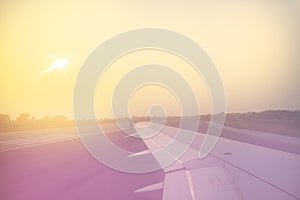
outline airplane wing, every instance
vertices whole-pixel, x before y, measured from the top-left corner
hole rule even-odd
[[[140,193],[145,192],[150,190],[163,189],[163,199],[166,200],[211,200],[270,199],[274,200],[279,199],[285,200],[300,199],[300,192],[298,188],[300,181],[300,156],[295,154],[232,140],[220,138],[217,144],[211,153],[204,159],[198,159],[198,152],[205,135],[198,132],[193,143],[181,157],[177,158],[171,151],[167,151],[165,147],[168,145],[173,145],[172,149],[177,147],[186,141],[178,141],[170,143],[174,138],[177,131],[176,127],[165,126],[162,130],[158,130],[159,126],[152,125],[148,126],[139,123],[138,128],[138,132],[146,132],[148,128],[159,132],[155,136],[143,138],[143,139],[149,150],[132,154],[131,156],[136,156],[151,153],[162,167],[165,173],[165,178],[163,183],[159,183],[142,188],[135,192]],[[154,153],[161,149],[171,157],[173,156],[175,162],[168,166],[164,166],[164,157]],[[190,130],[180,130],[187,134],[193,134]]]

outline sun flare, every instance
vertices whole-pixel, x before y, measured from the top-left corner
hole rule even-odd
[[[50,70],[59,69],[66,67],[69,60],[69,58],[64,58],[66,59],[56,59],[53,63],[48,69]]]
[[[69,57],[67,58],[59,58],[55,59],[53,63],[49,67],[44,70],[40,72],[33,76],[36,77],[37,77],[43,74],[50,72],[54,70],[62,69],[66,67],[67,67],[68,63],[70,59]],[[49,56],[50,58],[54,58],[56,57],[52,54],[50,54]]]

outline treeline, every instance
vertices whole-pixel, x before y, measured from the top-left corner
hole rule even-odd
[[[48,128],[65,127],[74,125],[73,120],[68,120],[65,116],[59,115],[53,117],[45,116],[39,119],[29,114],[25,113],[20,115],[15,119],[12,119],[10,115],[4,114],[0,114],[0,132],[7,131],[15,131],[19,130],[36,129]]]
[[[269,110],[267,111],[259,112],[237,113],[227,113],[225,120],[225,126],[236,128],[252,130],[265,132],[283,135],[296,137],[300,137],[300,110],[291,111],[285,110]],[[200,121],[198,130],[202,132],[206,132],[208,127],[208,123],[211,119],[211,115],[200,115]],[[168,117],[167,124],[171,126],[179,126],[180,122],[180,117]]]
[[[238,128],[255,130],[260,131],[273,133],[283,135],[298,137],[300,137],[300,110],[293,111],[281,110],[268,110],[270,111],[256,112],[251,112],[243,114],[236,113],[228,114],[227,113],[226,118],[225,125],[232,127]]]
[[[242,120],[247,119],[266,120],[300,120],[300,110],[291,111],[285,110],[267,110],[269,111],[257,112],[239,113],[230,113],[226,115],[226,118],[230,120]]]
[[[236,113],[226,113],[225,124],[227,126],[238,128],[254,130],[280,134],[292,136],[300,136],[300,110],[291,111],[285,110],[270,110],[266,111],[260,112]],[[29,114],[22,114],[15,119],[12,119],[10,115],[4,114],[0,114],[0,132],[7,131],[11,131],[31,129],[54,128],[72,126],[74,126],[74,120],[68,120],[65,116],[59,115],[52,117],[45,116],[45,117],[38,119],[33,116]],[[151,121],[151,120],[159,122],[164,120],[160,117],[138,116],[134,116],[130,119],[135,123],[143,121]],[[200,124],[199,131],[206,131],[207,127],[207,122],[211,120],[211,115],[200,115]],[[167,125],[174,126],[178,126],[180,123],[180,117],[176,116],[169,116],[166,121]],[[110,123],[115,121],[115,119],[106,118],[99,120],[99,123]],[[80,123],[88,125],[92,122],[91,121],[87,120]],[[123,120],[127,121],[130,120],[129,118],[121,118],[117,121]],[[185,118],[193,118],[193,116],[188,116]],[[224,114],[218,114],[223,116]]]

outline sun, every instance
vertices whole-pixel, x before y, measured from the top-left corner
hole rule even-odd
[[[33,77],[37,77],[43,74],[56,70],[66,68],[70,59],[70,57],[66,57],[68,58],[56,58],[50,66],[44,70],[34,75]],[[54,59],[56,56],[52,54],[47,55],[52,59]]]
[[[56,59],[53,63],[48,69],[50,70],[59,69],[66,67],[69,60],[69,58],[64,58],[66,59]]]

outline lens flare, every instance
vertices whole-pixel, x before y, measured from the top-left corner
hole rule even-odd
[[[34,77],[37,77],[46,73],[50,72],[54,70],[61,69],[66,67],[70,59],[69,57],[67,58],[59,59],[61,58],[59,58],[55,60],[54,61],[51,66],[50,66],[46,69],[34,75]]]

